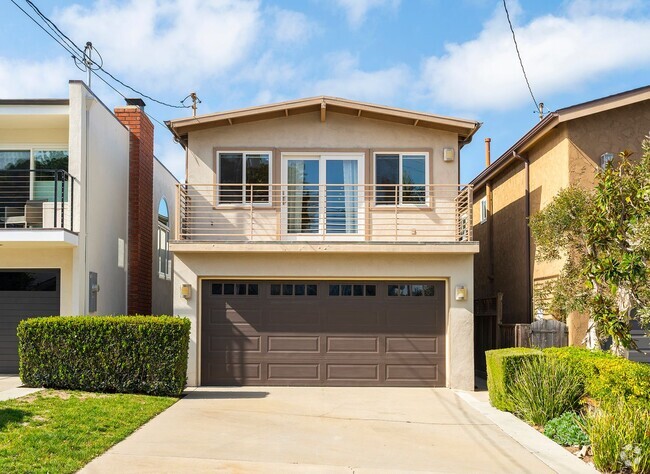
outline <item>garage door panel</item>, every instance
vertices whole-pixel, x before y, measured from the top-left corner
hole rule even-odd
[[[344,354],[369,353],[379,353],[379,341],[377,336],[356,336],[352,335],[350,336],[327,336],[327,350],[328,354],[335,354],[339,353]]]
[[[216,318],[201,318],[201,382],[205,385],[234,385],[433,386],[444,385],[445,343],[444,282],[429,283],[427,287],[436,286],[436,296],[408,296],[419,284],[399,285],[407,296],[389,296],[387,282],[356,283],[320,282],[285,282],[279,283],[248,281],[260,289],[256,297],[234,297],[230,295],[209,295],[202,299],[204,315],[220,315]],[[307,286],[311,285],[311,296],[302,295]],[[212,281],[204,281],[203,296],[209,286]],[[339,289],[339,294],[330,293],[331,286]]]

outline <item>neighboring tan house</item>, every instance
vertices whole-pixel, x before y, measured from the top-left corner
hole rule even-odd
[[[175,241],[170,246],[174,254],[174,313],[192,320],[188,381],[192,385],[443,386],[473,390],[473,259],[479,245],[471,240],[471,188],[459,185],[459,152],[480,126],[477,122],[328,97],[318,97],[174,120],[166,123],[186,150],[187,182],[179,187]]]
[[[18,368],[16,326],[20,320],[30,316],[53,315],[152,313],[152,303],[164,313],[171,313],[171,270],[168,262],[163,277],[164,285],[152,284],[153,249],[158,237],[151,228],[158,220],[158,201],[154,207],[152,189],[156,188],[156,198],[173,199],[174,186],[168,172],[155,163],[153,155],[153,127],[141,108],[145,104],[137,100],[112,112],[80,81],[70,81],[67,99],[0,100],[0,373],[16,372]],[[166,190],[154,184],[163,181]],[[170,208],[167,222],[174,217]]]
[[[474,188],[474,238],[481,243],[481,252],[475,256],[475,294],[478,318],[481,309],[491,306],[484,303],[502,294],[503,321],[505,325],[532,322],[535,313],[533,301],[535,285],[556,277],[563,266],[563,261],[535,262],[535,248],[528,225],[528,218],[548,204],[560,190],[571,185],[593,187],[597,170],[624,149],[633,151],[638,157],[641,153],[641,143],[650,131],[650,86],[564,108],[550,113],[471,182]],[[506,344],[512,341],[504,330],[501,336]]]

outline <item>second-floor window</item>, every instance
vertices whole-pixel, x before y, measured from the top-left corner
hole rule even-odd
[[[158,243],[157,247],[158,251],[158,274],[160,279],[171,279],[171,261],[169,249],[169,237],[170,233],[169,224],[169,212],[167,202],[165,198],[162,198],[159,203],[157,224],[158,222]]]
[[[488,215],[487,197],[483,197],[480,201],[480,223],[483,223],[487,221]]]
[[[219,152],[217,161],[218,165],[219,202],[226,204],[243,204],[252,202],[257,203],[269,203],[270,161],[270,152]]]
[[[375,157],[376,199],[376,204],[381,205],[409,204],[416,205],[426,204],[427,164],[427,154],[421,153],[377,153]]]

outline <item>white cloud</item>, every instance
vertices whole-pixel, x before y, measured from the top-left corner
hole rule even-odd
[[[335,0],[335,2],[340,8],[344,9],[349,25],[354,28],[358,28],[363,24],[369,11],[373,9],[384,8],[389,8],[396,10],[401,0]]]
[[[68,80],[73,78],[73,71],[76,71],[69,60],[61,58],[39,62],[33,61],[12,59],[0,57],[0,98],[64,98],[68,96]]]
[[[567,4],[567,9],[570,16],[582,16],[598,14],[615,15],[619,15],[627,13],[634,10],[640,9],[643,5],[643,0],[573,0]]]
[[[262,23],[259,0],[129,0],[123,3],[112,0],[102,0],[94,3],[89,7],[75,5],[55,11],[54,19],[80,46],[90,39],[104,58],[106,70],[130,79],[137,78],[139,84],[146,81],[148,87],[176,86],[188,89],[194,87],[202,80],[218,77],[246,58],[259,35]]]
[[[650,19],[628,19],[613,15],[589,14],[565,17],[549,15],[538,17],[523,25],[514,25],[527,74],[538,100],[543,101],[546,95],[568,91],[587,82],[597,80],[601,75],[614,73],[620,68],[631,69],[650,65]],[[435,102],[455,108],[471,110],[488,109],[507,110],[531,100],[525,84],[503,10],[499,6],[476,39],[462,43],[447,44],[445,54],[428,58],[424,63],[422,80],[426,91]],[[511,13],[518,13],[517,4],[512,4]]]
[[[405,65],[399,65],[373,71],[366,71],[359,68],[358,59],[354,56],[346,52],[331,55],[325,59],[329,65],[330,76],[316,81],[304,89],[305,95],[328,95],[374,102],[391,102],[410,87],[410,71]]]
[[[305,43],[312,35],[321,30],[316,24],[308,19],[306,15],[300,12],[288,10],[275,9],[273,13],[275,24],[272,26],[275,40],[281,43]]]

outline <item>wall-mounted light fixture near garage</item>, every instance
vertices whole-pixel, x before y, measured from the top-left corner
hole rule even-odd
[[[455,156],[455,152],[454,148],[444,148],[443,151],[443,161],[446,162],[450,162],[454,161]]]
[[[458,301],[465,301],[467,298],[467,288],[463,285],[457,285],[455,289],[455,299]]]
[[[186,299],[190,299],[191,297],[192,292],[192,288],[190,284],[181,284],[181,287],[180,292],[182,297]]]

